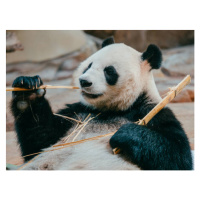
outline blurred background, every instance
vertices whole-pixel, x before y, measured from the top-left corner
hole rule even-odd
[[[26,30],[8,30],[6,34],[6,87],[10,87],[15,78],[22,75],[27,76],[40,75],[44,83],[48,85],[75,85],[73,76],[76,69],[81,62],[101,48],[102,40],[113,35],[116,43],[124,43],[141,52],[145,51],[149,44],[156,44],[162,50],[163,56],[162,68],[153,72],[158,89],[162,97],[166,95],[170,87],[176,86],[188,73],[192,76],[192,81],[169,105],[181,122],[189,138],[192,150],[194,147],[194,30],[69,30],[63,31],[58,30],[54,31]],[[7,143],[7,163],[18,165],[23,163],[16,141],[14,130],[14,120],[10,112],[9,103],[12,97],[11,92],[7,92],[6,97],[6,101],[7,109],[6,113]],[[79,101],[79,93],[74,90],[57,89],[47,90],[46,98],[47,96],[52,106],[54,112],[61,108],[67,103],[73,103]]]

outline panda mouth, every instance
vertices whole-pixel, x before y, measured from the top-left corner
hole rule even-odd
[[[94,99],[99,97],[103,95],[104,94],[94,94],[88,93],[84,91],[82,91],[82,95],[88,98],[90,98]]]

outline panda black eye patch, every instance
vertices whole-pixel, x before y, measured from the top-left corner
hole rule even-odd
[[[91,62],[88,67],[83,71],[83,75],[88,69],[91,69],[89,68],[93,65],[92,64]]]
[[[109,66],[104,69],[104,73],[106,80],[109,85],[115,85],[117,82],[119,76],[116,70],[113,66]]]

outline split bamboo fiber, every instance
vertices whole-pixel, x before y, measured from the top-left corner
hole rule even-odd
[[[43,85],[37,88],[34,89],[37,89],[59,89],[61,88],[66,89],[79,89],[79,87],[73,86],[55,86],[47,85]],[[6,91],[29,91],[34,90],[32,89],[27,89],[15,87],[13,88],[6,88]]]

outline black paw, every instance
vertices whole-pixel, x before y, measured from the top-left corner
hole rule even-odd
[[[27,98],[31,100],[35,99],[36,97],[40,97],[45,95],[45,90],[41,89],[36,89],[39,88],[42,84],[43,86],[43,83],[41,79],[38,75],[32,77],[24,76],[17,77],[14,81],[12,85],[12,87],[16,87],[26,89],[33,89],[29,91],[18,91],[12,92],[13,98],[17,98],[22,99],[23,97],[23,100]],[[23,105],[22,108],[24,105],[23,103]]]
[[[36,89],[42,85],[43,85],[43,83],[41,79],[37,74],[36,76],[32,77],[23,76],[17,77],[14,81],[12,85],[12,87],[18,87],[28,89]]]
[[[135,129],[138,125],[133,123],[129,123],[127,124],[126,124],[120,127],[120,129],[111,137],[110,142],[111,148],[113,149],[118,147],[119,148],[123,148],[123,149],[128,147],[131,143],[133,140],[135,136]]]

